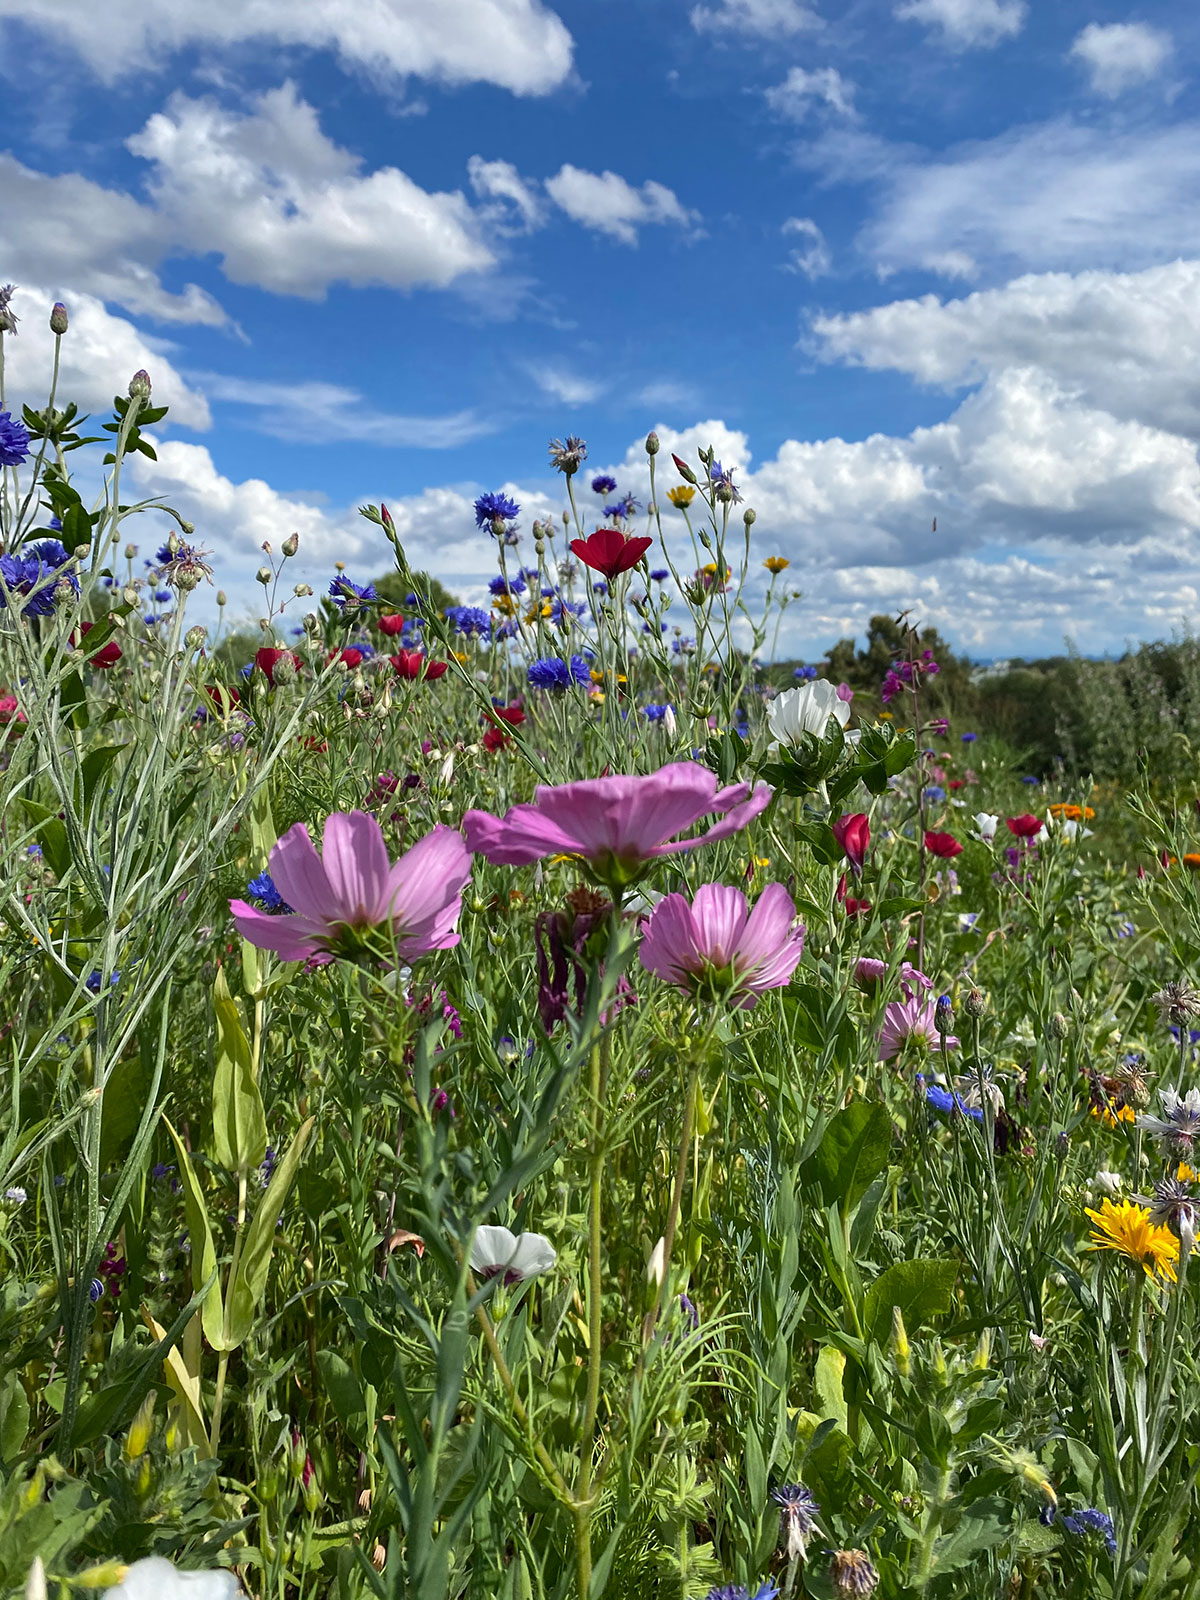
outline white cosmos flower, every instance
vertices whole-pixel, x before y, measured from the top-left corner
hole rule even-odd
[[[988,843],[994,840],[1000,819],[998,815],[994,815],[984,812],[975,815],[974,820],[982,841]]]
[[[166,1558],[154,1556],[141,1559],[130,1565],[122,1582],[106,1591],[104,1600],[234,1600],[243,1593],[235,1576],[230,1572],[218,1569],[190,1571],[177,1570]]]
[[[516,1236],[504,1226],[484,1225],[477,1229],[471,1252],[470,1265],[477,1274],[488,1278],[502,1273],[507,1281],[518,1281],[535,1276],[552,1268],[557,1258],[555,1249],[546,1237],[535,1232],[524,1232]]]
[[[834,716],[844,730],[850,719],[850,704],[838,697],[837,688],[830,680],[816,679],[789,689],[771,701],[767,711],[768,727],[774,741],[789,748],[798,747],[802,734],[809,732],[822,739],[830,716]]]

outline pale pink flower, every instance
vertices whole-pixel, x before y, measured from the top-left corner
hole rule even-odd
[[[533,802],[514,806],[501,818],[476,810],[468,811],[462,821],[468,848],[496,864],[524,865],[551,854],[583,856],[601,878],[625,884],[635,879],[646,860],[725,839],[748,824],[769,804],[771,789],[740,784],[720,788],[715,774],[697,762],[678,762],[647,776],[617,775],[536,788]],[[679,840],[673,837],[712,813],[724,813],[720,821],[699,837]]]
[[[892,1001],[886,1006],[880,1040],[879,1059],[884,1062],[904,1052],[912,1043],[931,1051],[954,1048],[960,1043],[956,1036],[948,1035],[944,1037],[937,1032],[934,1021],[935,1006],[910,994],[902,1001]]]
[[[661,979],[691,993],[698,988],[724,992],[731,1002],[742,1008],[754,1007],[762,991],[786,985],[802,956],[805,928],[797,923],[794,903],[780,884],[767,885],[751,912],[744,893],[731,887],[711,883],[698,888],[690,908],[683,894],[666,894],[645,923],[639,955],[642,965]]]
[[[239,933],[256,947],[274,950],[284,961],[328,961],[339,949],[354,944],[355,932],[390,926],[400,959],[408,961],[431,951],[457,945],[462,890],[470,875],[470,855],[459,832],[438,824],[392,864],[378,821],[362,811],[329,815],[324,826],[322,855],[318,855],[305,824],[297,823],[280,838],[269,855],[269,873],[282,898],[293,909],[291,914],[270,914],[239,900],[229,902]]]

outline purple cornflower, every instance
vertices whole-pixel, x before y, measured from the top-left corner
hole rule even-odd
[[[670,576],[670,569],[655,569],[650,572],[649,576],[652,581],[659,582],[664,582],[668,580]]]
[[[977,741],[978,737],[977,733],[968,731],[961,734],[961,742],[966,743],[972,743]]]
[[[1093,1507],[1085,1507],[1075,1512],[1067,1513],[1062,1516],[1062,1524],[1066,1531],[1075,1536],[1080,1537],[1093,1533],[1101,1535],[1109,1556],[1116,1554],[1117,1546],[1113,1522],[1107,1514]]]
[[[649,722],[661,722],[669,710],[673,711],[673,707],[668,704],[648,704],[643,709],[643,713]]]
[[[271,914],[294,914],[293,909],[281,896],[269,872],[265,871],[249,881],[247,891],[249,898],[257,902],[261,909]]]
[[[604,496],[615,493],[618,487],[616,479],[608,475],[602,474],[596,476],[591,483],[591,490],[598,495]]]
[[[369,583],[361,586],[340,575],[330,585],[328,593],[331,601],[348,615],[353,615],[362,605],[374,601],[378,598],[374,585]]]
[[[604,506],[603,513],[606,518],[623,519],[630,519],[641,509],[641,505],[631,493],[627,493],[618,500]]]
[[[444,614],[456,632],[469,636],[475,635],[485,639],[490,637],[491,619],[487,611],[477,607],[463,606],[453,606],[446,609]]]
[[[527,681],[535,688],[562,692],[574,684],[587,684],[590,680],[590,672],[586,662],[579,655],[572,655],[568,661],[558,657],[543,658],[532,663],[527,670]]]
[[[53,614],[57,584],[66,581],[75,593],[79,592],[79,581],[73,572],[59,572],[71,560],[60,540],[49,538],[22,546],[18,552],[0,556],[0,574],[10,592],[29,597],[22,610],[24,616]],[[7,603],[0,594],[0,608]]]
[[[526,589],[526,583],[518,576],[507,578],[503,575],[498,575],[489,581],[489,590],[492,595],[499,596],[509,593],[516,595],[524,593]]]
[[[0,466],[6,467],[19,465],[30,455],[30,435],[23,422],[12,417],[9,412],[0,410]]]
[[[733,504],[742,503],[743,497],[733,483],[733,469],[725,469],[720,462],[714,461],[709,468],[709,480],[714,489],[718,491],[725,490],[728,498]]]
[[[504,523],[513,521],[519,516],[520,508],[518,502],[499,492],[482,494],[473,502],[477,526],[481,529],[487,528],[496,533],[498,523],[502,532]]]

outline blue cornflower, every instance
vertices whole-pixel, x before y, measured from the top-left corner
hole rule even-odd
[[[411,592],[405,595],[404,604],[408,609],[415,609],[419,607],[419,598],[415,593]]]
[[[608,592],[608,584],[602,581],[593,583],[592,588],[593,593],[602,596],[607,596]]]
[[[602,496],[614,493],[618,487],[616,479],[608,475],[602,474],[596,476],[591,483],[592,492]]]
[[[268,1145],[265,1151],[264,1158],[260,1166],[261,1187],[266,1188],[274,1172],[278,1159],[278,1152],[272,1147]]]
[[[500,641],[516,637],[517,633],[517,625],[515,620],[510,618],[505,620],[495,627],[493,638]]]
[[[680,1293],[679,1298],[679,1305],[681,1312],[687,1319],[693,1332],[698,1329],[700,1320],[699,1313],[694,1303],[685,1293]]]
[[[669,704],[648,704],[643,709],[643,713],[650,722],[658,722],[662,721],[668,710],[674,712],[673,706]]]
[[[606,518],[621,518],[628,519],[634,516],[641,508],[640,504],[631,493],[627,493],[618,500],[604,506],[603,513]]]
[[[943,1114],[952,1114],[956,1112],[970,1117],[978,1122],[982,1122],[982,1109],[968,1107],[959,1094],[950,1091],[937,1084],[930,1084],[925,1087],[925,1097],[928,1104],[935,1110]],[[918,1074],[918,1083],[923,1081]]]
[[[486,611],[478,607],[462,606],[453,606],[446,609],[445,616],[451,623],[455,631],[468,636],[477,635],[484,639],[490,637],[491,619]]]
[[[1034,786],[1038,785],[1040,783],[1040,779],[1036,776],[1032,775],[1025,775],[1021,780],[1024,784]]]
[[[961,742],[966,743],[972,743],[977,741],[978,737],[977,733],[968,731],[961,734]]]
[[[540,590],[540,594],[543,599],[553,597],[557,591],[553,586],[542,586]]]
[[[23,614],[46,616],[53,613],[56,571],[69,559],[59,540],[49,539],[23,546],[18,553],[0,556],[0,574],[10,592],[29,597],[22,609]],[[72,588],[78,593],[78,580],[73,573],[64,573]],[[0,594],[0,607],[6,605],[6,599]]]
[[[360,605],[374,601],[378,598],[374,585],[369,583],[361,586],[340,575],[330,585],[328,593],[334,604],[341,608],[348,607],[351,614],[357,611]]]
[[[105,1293],[105,1286],[104,1281],[100,1278],[93,1278],[90,1283],[88,1292],[90,1302],[94,1304],[98,1303]]]
[[[936,803],[946,800],[946,791],[939,785],[930,785],[925,788],[924,793],[926,800]]]
[[[509,593],[519,595],[525,592],[527,584],[518,576],[507,578],[501,574],[489,581],[489,590],[492,595],[499,596]]]
[[[102,987],[102,975],[99,969],[93,969],[85,982],[85,986],[91,993],[99,995]],[[114,968],[110,977],[110,987],[115,986],[120,978],[120,971]]]
[[[804,665],[794,669],[794,678],[798,680],[807,681],[816,679],[818,675],[818,667],[811,665]]]
[[[752,1596],[747,1585],[736,1584],[717,1586],[710,1590],[706,1600],[774,1600],[779,1593],[778,1588],[768,1580],[761,1585]]]
[[[252,661],[239,668],[239,674],[245,679],[249,680],[253,675],[255,668],[255,663]]]
[[[170,590],[159,590],[154,592],[154,601],[161,604],[169,602],[173,598]]]
[[[249,881],[247,888],[247,892],[251,899],[256,900],[262,910],[270,914],[293,914],[293,908],[283,900],[269,872],[265,871]]]
[[[39,844],[35,843],[28,846],[26,852],[28,856],[32,857],[41,858],[43,854],[42,848]]]
[[[498,492],[481,494],[474,502],[474,509],[478,528],[494,528],[494,524],[513,521],[519,516],[520,508],[518,503],[510,497]]]
[[[789,1560],[804,1560],[806,1553],[806,1546],[816,1528],[819,1505],[809,1490],[799,1482],[781,1486],[771,1491],[771,1498],[781,1509],[786,1552]]]
[[[573,617],[577,618],[583,615],[587,608],[585,602],[574,602],[560,599],[556,599],[551,606],[550,620],[558,622]]]
[[[8,467],[18,465],[30,455],[30,438],[28,430],[22,422],[12,417],[9,412],[0,409],[0,466]]]
[[[558,657],[548,657],[533,662],[528,668],[527,679],[532,687],[548,690],[563,691],[575,684],[584,684],[590,682],[590,673],[585,661],[579,655],[572,655],[568,661]]]
[[[734,485],[733,480],[733,469],[724,469],[720,462],[714,461],[709,470],[709,481],[715,489],[723,488],[727,490],[734,504],[742,502],[743,497]]]
[[[1064,1514],[1061,1519],[1063,1527],[1072,1535],[1081,1536],[1091,1533],[1100,1534],[1103,1538],[1107,1552],[1111,1555],[1116,1555],[1117,1545],[1113,1522],[1107,1514],[1095,1508],[1085,1507],[1076,1512]]]
[[[652,581],[659,582],[663,582],[669,579],[670,575],[669,569],[655,569],[650,571],[649,576]]]

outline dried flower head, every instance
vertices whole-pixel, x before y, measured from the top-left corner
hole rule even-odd
[[[1179,1027],[1185,1026],[1194,1018],[1200,1015],[1200,993],[1195,990],[1186,979],[1179,979],[1168,983],[1150,998],[1158,1008],[1163,1021]]]
[[[835,1550],[830,1558],[829,1577],[835,1591],[839,1597],[870,1596],[879,1584],[879,1574],[866,1552],[860,1549]]]
[[[573,475],[586,458],[588,453],[586,442],[579,437],[569,435],[565,440],[555,439],[551,440],[548,447],[550,460],[555,469],[562,472],[569,477]]]

